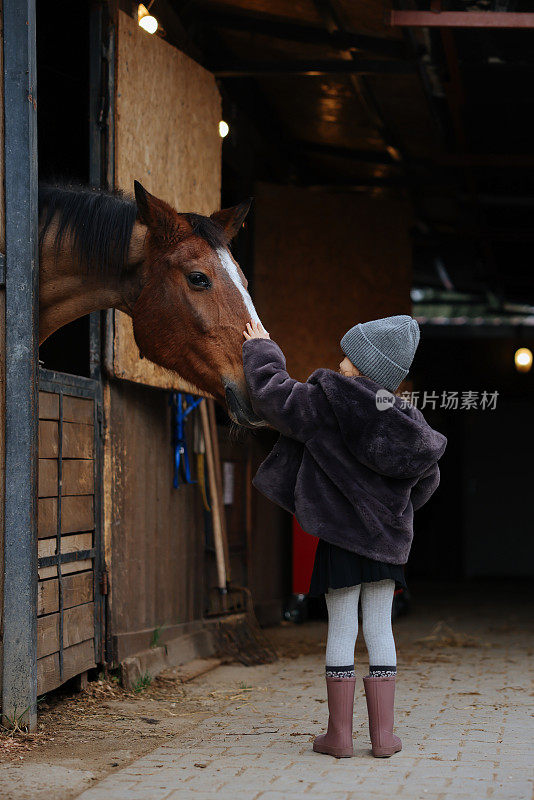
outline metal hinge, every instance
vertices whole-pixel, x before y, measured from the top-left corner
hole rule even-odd
[[[100,594],[104,596],[108,596],[108,574],[107,570],[103,570],[100,575]]]

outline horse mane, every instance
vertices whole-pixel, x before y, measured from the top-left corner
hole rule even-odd
[[[186,213],[185,216],[192,228],[192,234],[205,240],[212,248],[216,250],[221,248],[224,249],[228,246],[228,238],[224,229],[209,217],[204,216],[194,213]]]
[[[137,217],[136,201],[119,191],[110,192],[80,185],[55,185],[43,183],[39,185],[39,219],[41,227],[39,238],[40,248],[53,220],[57,220],[54,248],[58,252],[66,235],[72,235],[73,246],[82,266],[88,270],[119,275],[126,265],[133,227]],[[224,248],[228,245],[227,236],[223,228],[210,218],[194,213],[184,213],[185,217],[191,225],[192,235],[204,239],[213,249]]]
[[[39,184],[39,219],[41,226],[39,241],[40,248],[53,219],[57,219],[57,228],[54,245],[57,254],[67,233],[71,234],[74,248],[83,266],[88,270],[99,272],[107,272],[118,275],[126,265],[133,227],[137,216],[137,208],[135,202],[121,192],[109,192],[84,186]]]

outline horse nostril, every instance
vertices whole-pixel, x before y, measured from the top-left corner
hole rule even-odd
[[[249,403],[241,394],[234,385],[228,383],[225,387],[225,395],[228,408],[230,414],[239,424],[256,426],[262,424],[262,420],[254,413]]]

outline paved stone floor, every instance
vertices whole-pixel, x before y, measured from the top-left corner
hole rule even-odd
[[[478,800],[483,798],[532,800],[534,719],[532,682],[533,668],[532,604],[528,595],[511,597],[504,587],[500,593],[488,585],[460,593],[428,593],[423,604],[395,624],[398,648],[397,731],[403,741],[403,751],[389,759],[375,759],[370,755],[363,687],[358,681],[355,711],[355,758],[340,760],[313,753],[310,743],[326,722],[325,686],[322,676],[325,627],[322,623],[284,627],[276,633],[278,645],[290,655],[271,665],[245,669],[237,665],[224,666],[194,682],[197,694],[218,699],[217,713],[211,712],[195,726],[79,795],[79,800],[266,800],[347,800],[351,798],[401,798],[435,800]],[[357,650],[357,674],[365,674],[365,655],[360,641]]]

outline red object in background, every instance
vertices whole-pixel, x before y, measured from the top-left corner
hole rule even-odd
[[[292,548],[292,590],[293,594],[306,594],[308,593],[318,539],[304,531],[299,524],[293,515]]]

